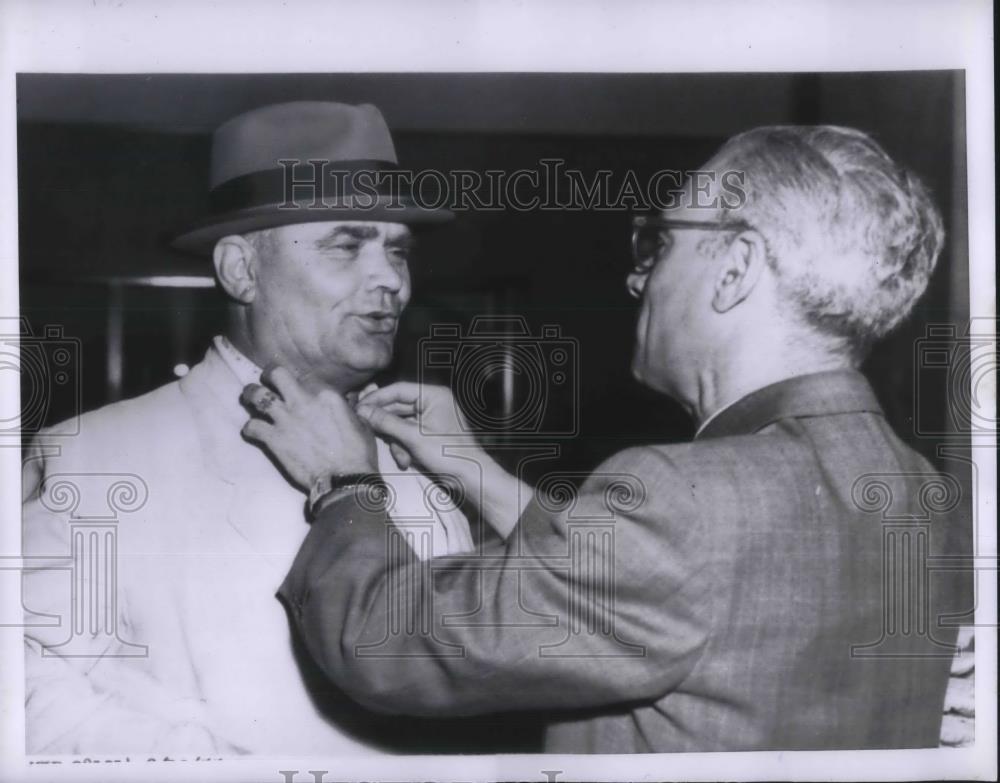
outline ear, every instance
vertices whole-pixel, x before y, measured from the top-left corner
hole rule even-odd
[[[746,299],[754,289],[767,262],[766,247],[763,238],[756,231],[743,231],[719,258],[721,264],[717,275],[712,303],[713,309],[720,314],[728,311]]]
[[[249,304],[254,301],[256,294],[257,266],[258,258],[255,248],[241,235],[231,235],[221,238],[216,242],[213,253],[213,261],[219,282],[230,297],[243,304]]]

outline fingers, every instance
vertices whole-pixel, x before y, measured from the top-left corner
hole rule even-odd
[[[317,378],[308,374],[297,377],[288,370],[278,365],[271,365],[261,373],[261,382],[276,391],[277,395],[259,384],[251,384],[245,387],[246,401],[259,411],[280,415],[290,408],[308,407],[312,402],[322,401],[328,409],[331,408],[338,413],[350,409],[343,395],[334,390]]]
[[[242,391],[240,398],[243,403],[259,413],[273,419],[276,413],[280,414],[280,410],[284,402],[272,391],[258,384],[248,384]]]
[[[305,387],[289,370],[277,365],[271,365],[260,374],[262,383],[275,390],[283,400],[290,404],[297,404],[303,401],[307,396]]]
[[[250,418],[243,427],[241,431],[245,438],[253,442],[269,445],[275,431],[274,425],[261,419]]]
[[[413,417],[417,415],[417,411],[415,406],[407,403],[390,403],[386,405],[376,406],[383,410],[394,415],[405,418],[409,417]],[[368,405],[367,401],[363,404]]]
[[[406,472],[412,464],[412,459],[409,453],[400,445],[396,442],[390,442],[389,445],[390,452],[399,469]]]
[[[397,382],[384,387],[375,389],[367,393],[363,392],[359,397],[359,403],[374,407],[383,407],[392,403],[399,403],[415,407],[420,399],[421,391],[420,385],[412,382]]]
[[[412,453],[415,446],[419,445],[420,432],[417,424],[405,420],[386,411],[382,408],[371,408],[366,403],[358,406],[357,415],[371,427],[375,432],[392,440],[396,440],[405,448]]]

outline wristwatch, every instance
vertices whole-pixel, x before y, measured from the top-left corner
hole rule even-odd
[[[386,483],[379,473],[351,473],[349,474],[334,474],[322,477],[316,480],[310,489],[307,505],[309,516],[314,517],[322,501],[332,494],[349,490],[355,490],[361,486],[373,487],[374,491],[369,494],[376,498],[385,495]]]

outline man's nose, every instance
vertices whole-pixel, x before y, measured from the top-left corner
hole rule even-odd
[[[371,249],[366,255],[366,270],[371,286],[385,289],[394,293],[402,289],[405,281],[405,269],[396,261],[392,258],[391,251],[381,247]]]
[[[648,279],[648,273],[643,273],[633,269],[626,277],[626,287],[629,293],[632,297],[637,299],[641,298],[644,289]]]

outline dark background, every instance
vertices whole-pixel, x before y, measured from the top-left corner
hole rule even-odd
[[[933,459],[936,441],[914,436],[914,344],[929,322],[963,323],[968,317],[965,216],[964,81],[961,71],[860,74],[602,74],[75,75],[21,74],[18,78],[18,154],[21,309],[37,336],[46,324],[62,325],[64,336],[81,340],[79,364],[72,369],[81,394],[50,392],[37,408],[37,422],[50,423],[172,380],[176,364],[194,364],[223,324],[222,296],[210,288],[166,287],[164,277],[212,275],[211,261],[170,251],[164,242],[171,232],[206,213],[210,132],[226,118],[266,103],[304,99],[375,103],[392,128],[402,166],[413,169],[539,169],[541,159],[556,157],[582,172],[634,170],[641,181],[660,168],[691,169],[704,162],[729,135],[759,124],[832,122],[872,132],[893,157],[913,168],[929,185],[945,217],[949,240],[927,294],[906,326],[876,349],[866,368],[898,432]],[[459,323],[466,332],[472,316],[497,313],[523,315],[533,336],[550,323],[578,345],[575,377],[535,403],[557,422],[578,411],[578,437],[558,438],[561,468],[586,470],[617,449],[643,441],[668,441],[690,437],[692,425],[675,404],[645,391],[628,376],[635,306],[622,285],[629,260],[630,221],[627,211],[461,212],[454,224],[421,238],[413,300],[399,334],[397,366],[385,377],[418,377],[419,343],[433,323]],[[937,376],[922,379],[920,419],[943,427],[947,381]],[[487,384],[485,404],[500,404],[497,384]],[[515,409],[526,401],[515,375]]]

